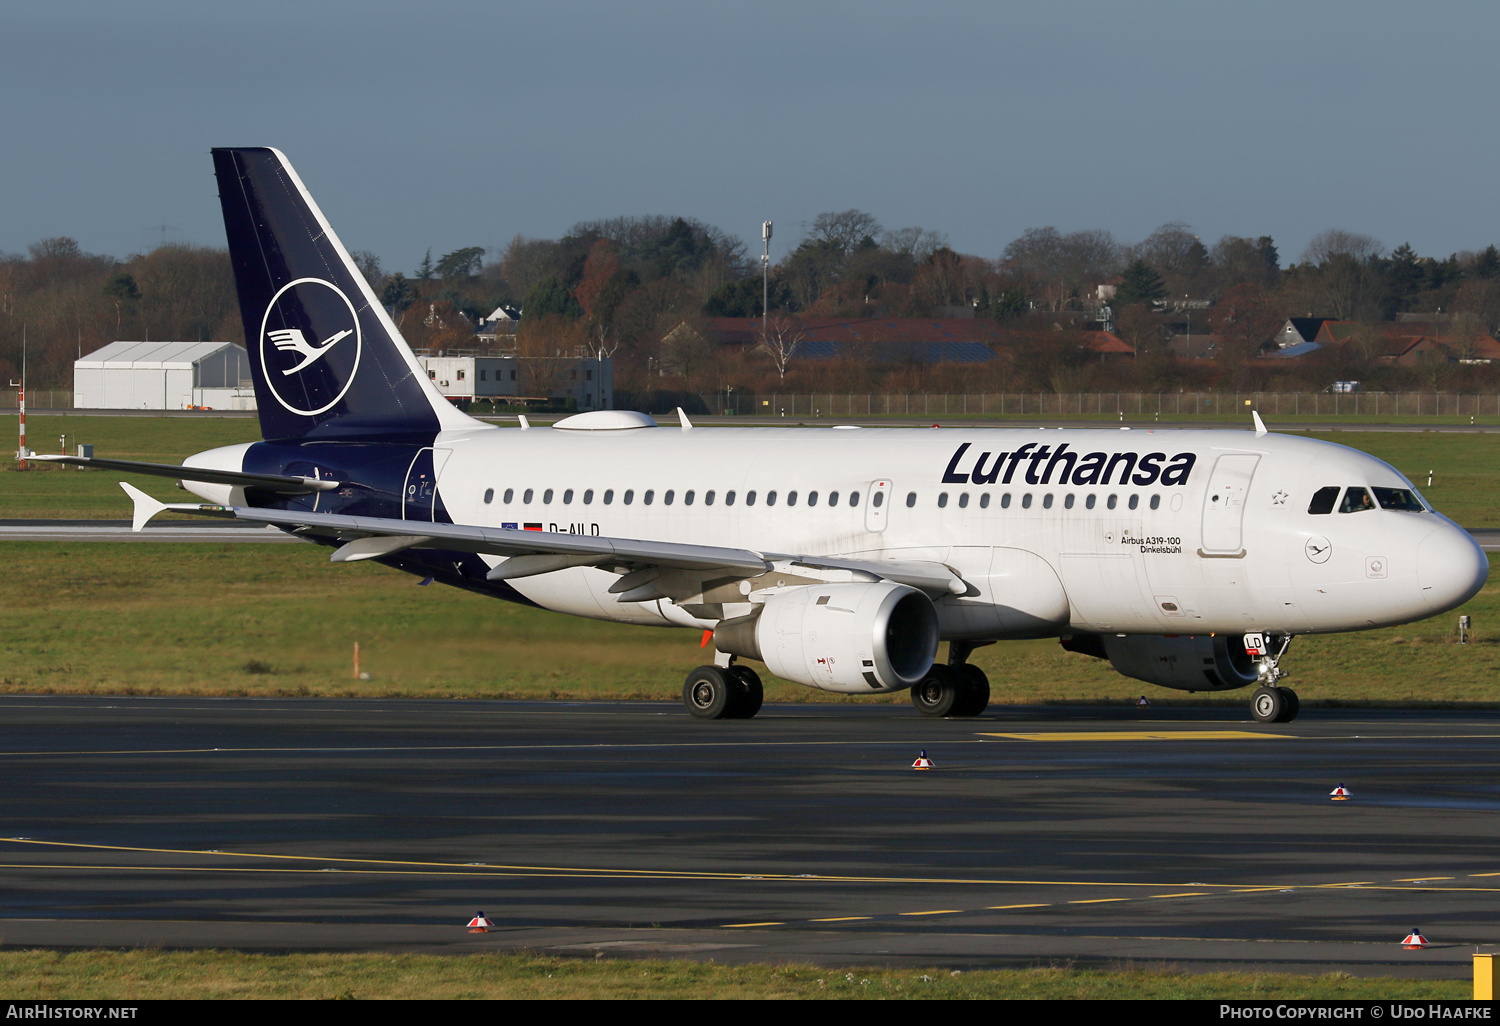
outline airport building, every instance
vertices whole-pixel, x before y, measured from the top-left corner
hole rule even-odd
[[[419,360],[442,394],[461,408],[465,408],[478,398],[510,403],[567,404],[580,411],[613,409],[612,360],[587,357],[524,357],[508,354],[491,356],[419,355]]]
[[[116,341],[75,361],[74,408],[175,410],[197,408],[256,410],[248,356],[243,346],[227,342],[137,341]]]

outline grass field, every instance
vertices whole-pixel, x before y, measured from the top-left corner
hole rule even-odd
[[[530,954],[449,956],[366,953],[274,955],[215,951],[22,951],[0,952],[0,972],[8,1000],[291,999],[646,999],[1237,999],[1468,1000],[1473,993],[1471,980],[1366,979],[1336,973],[1318,976],[1264,973],[1179,973],[1167,968],[1105,971],[1068,968],[956,972],[942,969],[825,968],[805,964],[741,965],[681,961],[549,958]]]
[[[629,626],[572,618],[439,586],[419,587],[415,578],[371,563],[330,564],[325,549],[308,545],[14,542],[2,545],[8,571],[0,580],[0,690],[11,692],[552,698],[677,699],[685,672],[704,660],[697,631]],[[1286,662],[1303,702],[1500,702],[1500,580],[1495,579],[1466,608],[1477,628],[1473,644],[1456,645],[1456,612],[1406,626],[1362,633],[1298,638]],[[1190,696],[1121,678],[1103,661],[1064,652],[1055,641],[1006,642],[977,650],[973,659],[991,676],[994,703],[1127,701],[1145,691],[1155,701],[1243,704],[1246,695]],[[908,701],[907,695],[848,699],[767,678],[767,701]],[[368,681],[353,680],[352,649],[358,641]]]

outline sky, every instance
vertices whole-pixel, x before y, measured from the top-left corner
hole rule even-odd
[[[1022,3],[633,0],[629,3],[286,0],[226,4],[196,0],[52,0],[0,9],[0,252],[22,253],[37,239],[68,234],[87,250],[123,257],[166,241],[224,246],[209,147],[270,144],[285,152],[349,249],[375,251],[390,272],[468,245],[502,248],[515,235],[558,238],[580,219],[663,213],[697,217],[741,237],[758,256],[760,222],[774,221],[773,260],[786,255],[819,212],[862,208],[888,228],[917,226],[946,233],[955,249],[993,259],[1026,228],[1105,229],[1129,244],[1169,221],[1185,222],[1210,245],[1222,235],[1273,236],[1287,265],[1317,232],[1335,226],[1436,256],[1500,243],[1496,191],[1500,133],[1495,130],[1500,4],[1489,2],[1077,2]]]

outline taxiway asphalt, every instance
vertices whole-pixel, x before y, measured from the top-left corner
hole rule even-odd
[[[4,696],[0,710],[0,942],[7,946],[213,946],[262,950],[367,949],[466,952],[497,949],[954,967],[1119,962],[1466,978],[1473,947],[1500,945],[1500,713],[1307,709],[1293,725],[1258,725],[1225,708],[994,707],[982,719],[926,721],[906,706],[770,705],[752,722],[696,722],[674,704]],[[482,909],[496,931],[472,936],[463,924]],[[1398,942],[1418,926],[1433,945],[1406,952]],[[910,768],[922,748],[937,763],[930,773]],[[1355,797],[1332,803],[1327,793],[1342,782]]]

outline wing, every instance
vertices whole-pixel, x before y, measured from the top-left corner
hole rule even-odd
[[[653,540],[580,535],[285,510],[194,504],[163,504],[122,482],[136,504],[135,529],[163,510],[227,517],[274,526],[302,536],[338,546],[329,559],[336,562],[362,561],[410,549],[435,549],[504,557],[487,575],[489,580],[511,580],[586,565],[620,574],[608,590],[622,603],[668,598],[680,604],[744,602],[752,591],[825,582],[891,580],[934,594],[969,594],[970,587],[953,569],[937,562],[864,560],[753,551],[748,549]]]
[[[336,489],[342,484],[338,481],[289,476],[259,474],[176,465],[53,454],[32,454],[27,460],[70,464],[88,468],[129,472],[189,481],[250,487],[285,495],[305,494]]]

